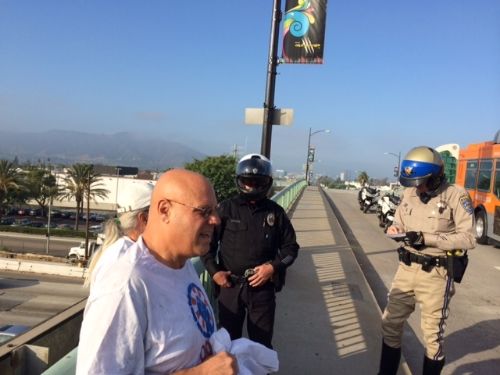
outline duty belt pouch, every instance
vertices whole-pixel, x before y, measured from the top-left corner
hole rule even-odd
[[[447,266],[447,270],[449,277],[452,277],[455,282],[460,283],[466,270],[468,263],[468,256],[466,252],[463,256],[448,256]]]
[[[398,255],[399,261],[403,262],[405,265],[409,266],[411,265],[410,254],[407,250],[402,247],[401,247],[396,251],[398,251]]]
[[[426,272],[430,272],[434,266],[434,264],[432,261],[432,257],[424,256],[423,255],[421,262],[421,266],[422,270]]]

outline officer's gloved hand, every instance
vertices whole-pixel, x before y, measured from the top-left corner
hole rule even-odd
[[[422,232],[420,231],[417,232],[413,231],[408,231],[407,233],[406,231],[406,236],[403,241],[408,246],[410,246],[417,250],[421,250],[424,245],[424,237]]]

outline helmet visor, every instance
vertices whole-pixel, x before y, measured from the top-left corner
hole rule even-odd
[[[239,188],[243,191],[249,193],[257,191],[267,190],[270,184],[271,178],[267,176],[238,176],[237,180]]]
[[[442,166],[432,163],[404,159],[401,165],[401,170],[399,179],[401,184],[406,187],[416,187],[421,185],[427,182],[431,177],[436,176],[440,174],[442,170]]]

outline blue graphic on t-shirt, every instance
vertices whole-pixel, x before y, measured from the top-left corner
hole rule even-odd
[[[209,338],[211,337],[215,330],[215,322],[211,308],[207,296],[196,284],[192,283],[188,287],[188,301],[194,320],[196,323],[198,328],[204,337]]]

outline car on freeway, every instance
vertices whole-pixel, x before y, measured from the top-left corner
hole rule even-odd
[[[15,223],[15,219],[12,217],[3,217],[1,218],[0,219],[0,225],[11,225]]]
[[[51,210],[50,217],[53,218],[60,218],[61,216],[61,211],[59,210]]]
[[[67,257],[71,264],[72,263],[86,259],[85,248],[85,241],[82,241],[79,246],[70,247]],[[89,252],[89,257],[93,255],[99,248],[103,241],[102,237],[98,237],[97,240],[89,240],[88,245]]]
[[[41,214],[41,210],[39,209],[30,209],[28,212],[29,216],[34,216],[34,217],[42,215]]]
[[[101,224],[97,224],[99,225],[95,225],[89,226],[89,232],[94,233],[94,234],[101,233],[103,230],[103,225]]]
[[[0,327],[0,345],[2,345],[8,341],[12,340],[15,337],[21,334],[26,332],[31,329],[30,327],[22,325],[13,325],[7,324],[9,325],[4,325]]]
[[[29,226],[33,223],[32,222],[30,219],[24,218],[25,219],[20,219],[14,222],[11,226]]]
[[[61,223],[63,224],[58,224],[57,227],[59,229],[73,229],[74,227],[74,225],[65,223]]]

